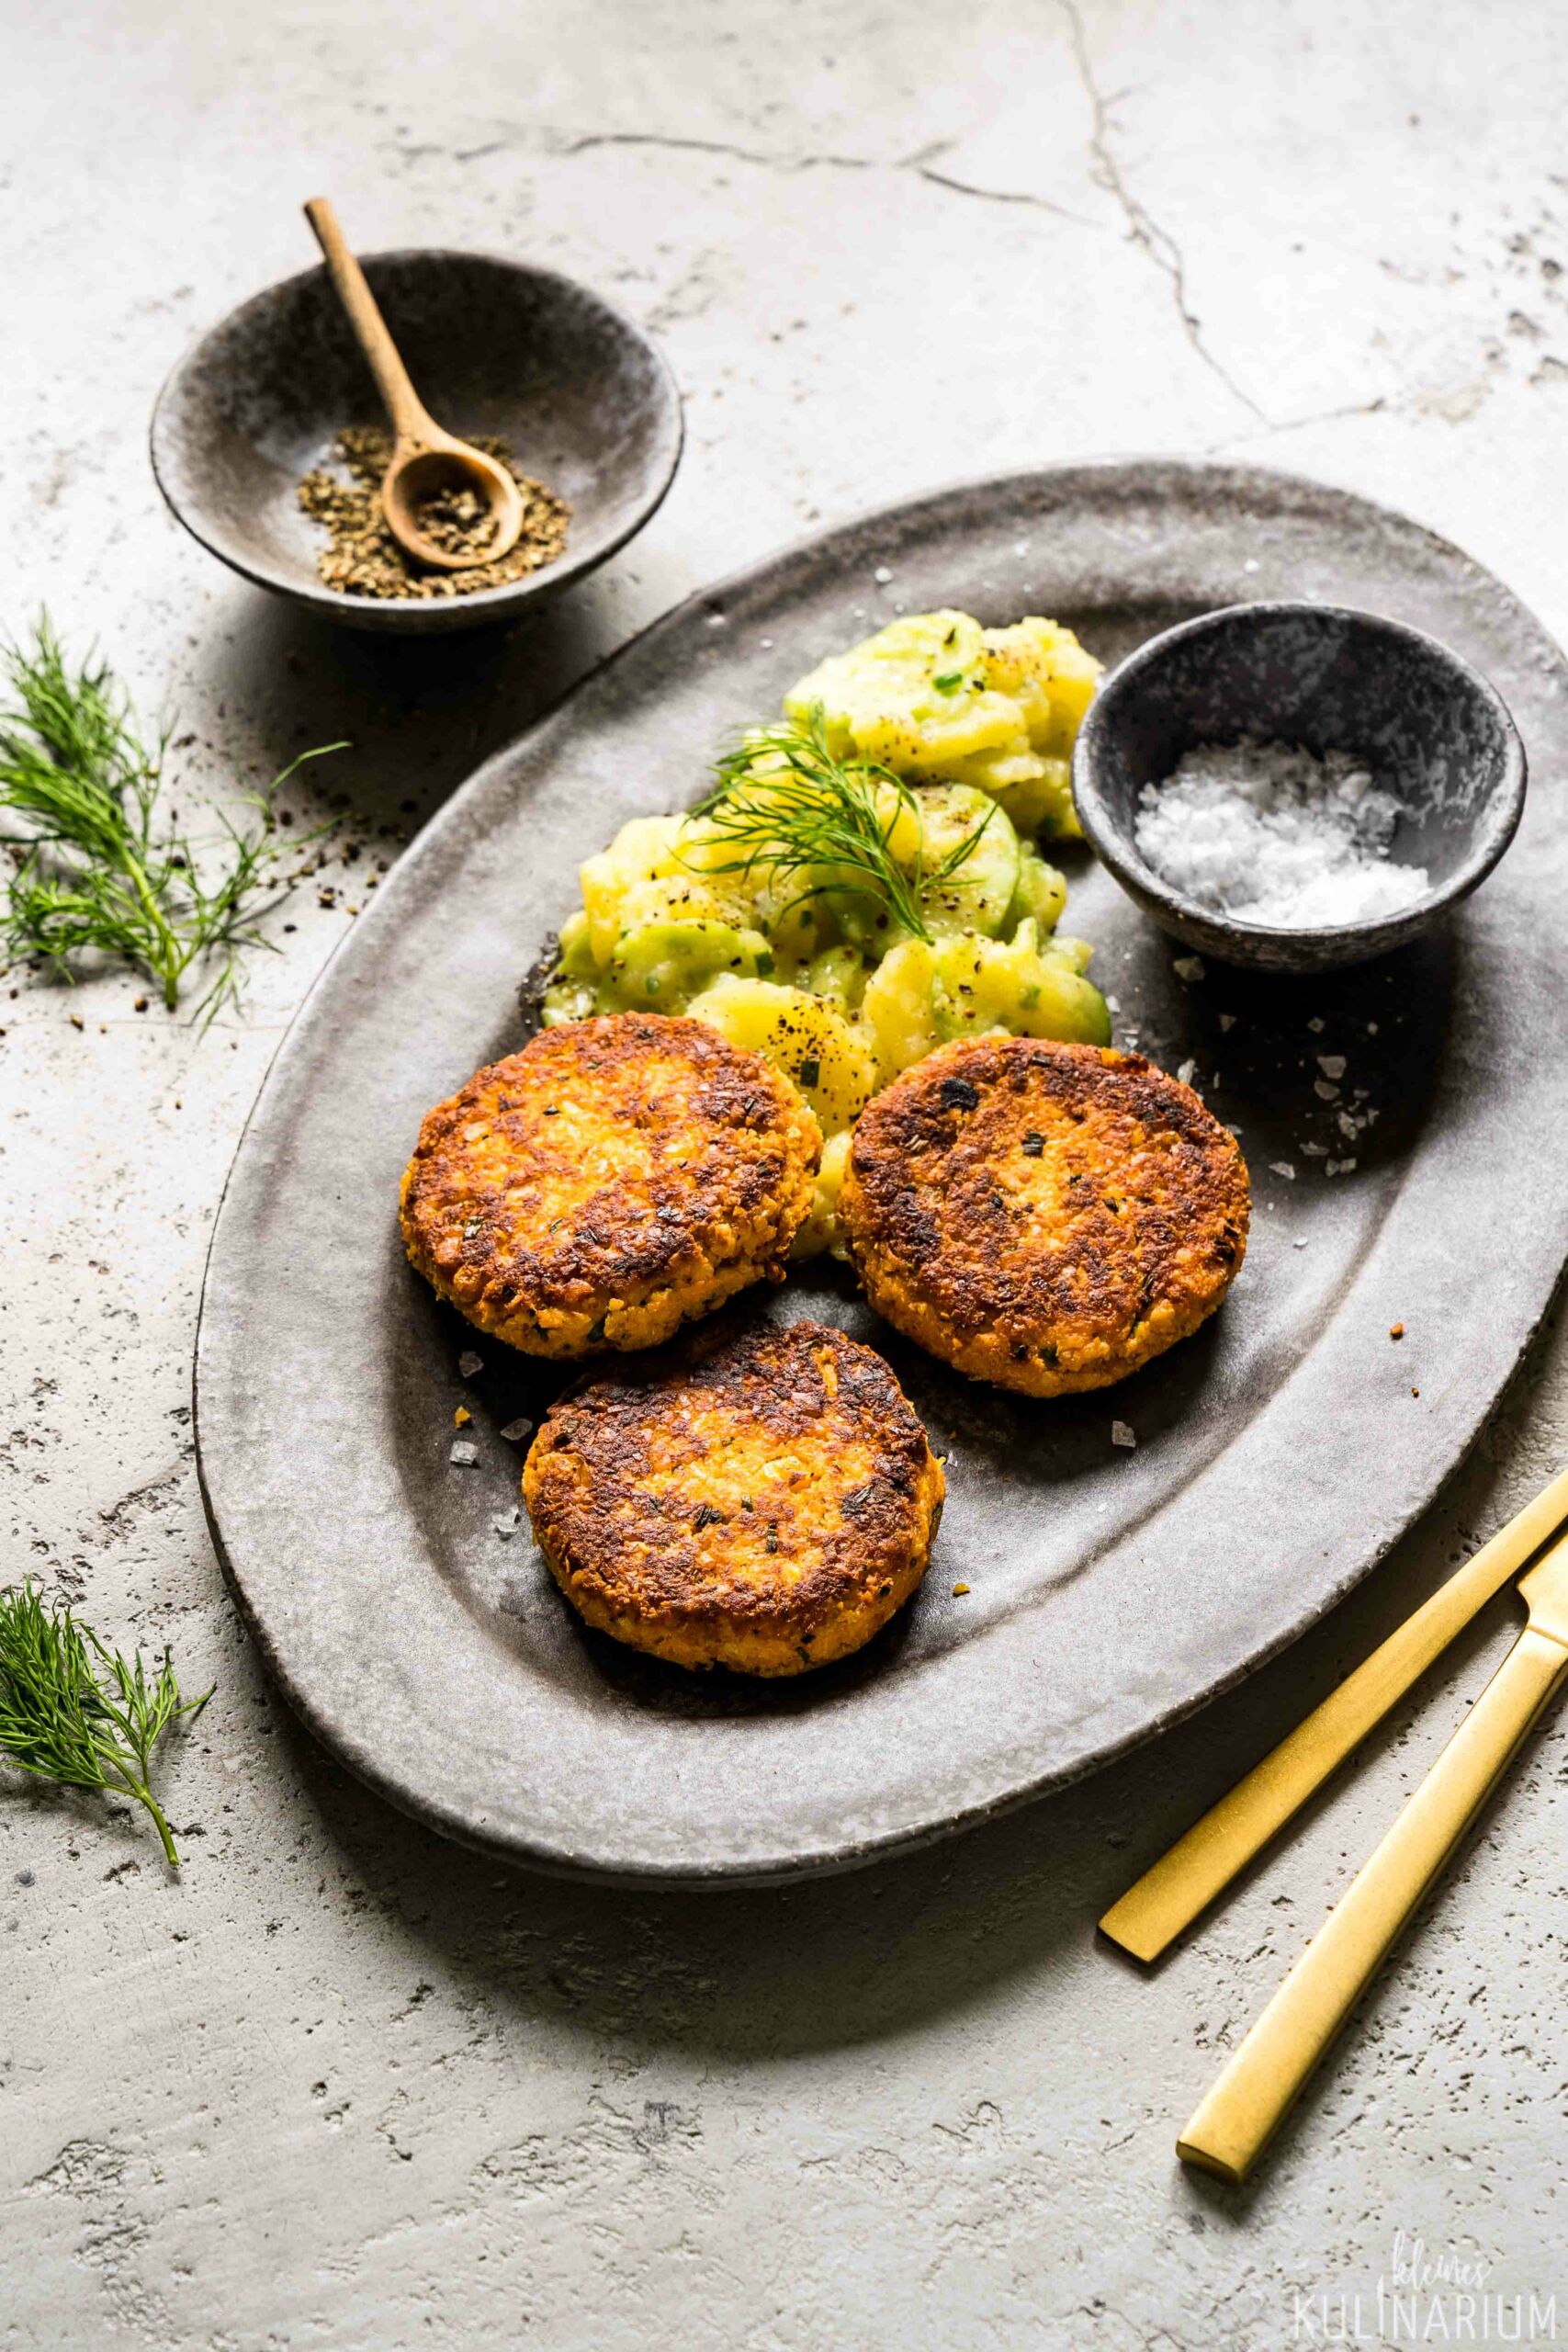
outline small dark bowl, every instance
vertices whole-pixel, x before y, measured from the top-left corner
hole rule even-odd
[[[1484,879],[1508,845],[1522,814],[1526,757],[1510,714],[1492,685],[1449,648],[1412,628],[1378,616],[1343,608],[1280,603],[1231,606],[1167,630],[1138,648],[1105,681],[1082,724],[1074,756],[1074,791],[1083,828],[1095,852],[1124,888],[1168,933],[1221,961],[1272,970],[1301,973],[1359,962],[1407,942]],[[1148,866],[1133,835],[1142,786],[1168,778],[1186,752],[1206,743],[1232,744],[1244,736],[1303,746],[1319,757],[1337,748],[1363,761],[1405,808],[1389,851],[1392,861],[1427,868],[1432,888],[1400,912],[1329,928],[1290,928],[1245,922],[1184,898]]]
[[[412,250],[367,257],[364,270],[421,395],[435,419],[461,436],[502,435],[525,470],[568,499],[573,511],[565,554],[521,581],[461,596],[387,600],[339,594],[321,583],[314,567],[324,536],[296,503],[299,477],[326,458],[346,425],[386,423],[378,398],[324,269],[320,266],[259,293],[204,337],[177,366],[163,388],[152,419],[152,459],[159,484],[174,513],[201,543],[250,580],[352,627],[412,634],[445,633],[508,620],[601,565],[649,519],[669,490],[683,437],[679,392],[660,351],[637,324],[598,294],[556,273],[483,254]]]

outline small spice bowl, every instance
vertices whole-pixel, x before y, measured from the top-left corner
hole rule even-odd
[[[1490,683],[1449,648],[1408,626],[1366,612],[1305,604],[1272,603],[1233,605],[1173,628],[1145,642],[1110,675],[1091,705],[1074,749],[1074,791],[1080,820],[1093,850],[1130,896],[1171,935],[1224,963],[1301,974],[1363,961],[1410,940],[1478,885],[1498,862],[1519,823],[1526,785],[1526,754],[1508,710]],[[1351,754],[1402,807],[1388,853],[1391,863],[1426,868],[1430,888],[1399,911],[1324,927],[1290,928],[1245,921],[1181,895],[1142,856],[1134,835],[1144,786],[1164,783],[1190,750],[1246,739],[1303,747],[1320,760],[1336,750]]]
[[[503,623],[598,567],[649,521],[669,490],[682,450],[680,395],[660,350],[631,319],[594,291],[556,273],[487,255],[429,249],[366,257],[364,271],[422,397],[434,417],[463,438],[501,437],[524,470],[570,502],[572,514],[564,554],[525,577],[474,593],[419,598],[345,594],[322,583],[315,565],[325,534],[299,506],[298,482],[310,468],[332,461],[336,436],[347,426],[385,424],[374,385],[323,267],[314,268],[256,295],[205,336],[173,370],[155,404],[151,431],[152,467],[167,503],[196,538],[247,579],[352,627],[419,636]]]

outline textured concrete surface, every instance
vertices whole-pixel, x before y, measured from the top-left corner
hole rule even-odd
[[[1551,1335],[1428,1523],[1335,1621],[1211,1714],[1077,1792],[930,1856],[816,1888],[709,1900],[611,1896],[496,1873],[395,1817],[311,1747],[270,1697],[220,1584],[195,1495],[186,1374],[204,1243],[225,1170],[265,1059],[376,868],[468,770],[608,648],[689,587],[816,522],[964,473],[1116,448],[1246,451],[1407,506],[1495,566],[1563,633],[1559,484],[1568,394],[1562,50],[1555,12],[1537,5],[976,6],[595,0],[572,11],[348,1],[266,11],[18,0],[7,17],[7,190],[6,622],[40,603],[181,715],[189,788],[231,798],[326,735],[355,745],[294,801],[346,798],[356,850],[275,919],[245,1013],[198,1037],[108,975],[70,996],[12,973],[1,997],[5,1569],[35,1569],[116,1634],[164,1641],[220,1694],[164,1775],[190,1862],[172,1883],[140,1826],[94,1804],[6,1792],[0,1813],[0,2143],[6,2346],[823,2346],[1271,2347],[1379,2324],[1377,2293],[1410,2258],[1486,2267],[1471,2328],[1568,2335],[1560,2182],[1563,2127],[1564,1737],[1540,1736],[1253,2189],[1235,2194],[1181,2174],[1171,2143],[1197,2095],[1504,1648],[1511,1609],[1501,1603],[1284,1849],[1151,1978],[1095,1948],[1092,1919],[1133,1871],[1563,1457],[1568,1350]],[[648,537],[528,634],[391,653],[299,619],[232,582],[162,514],[144,463],[143,421],[160,378],[197,325],[310,256],[297,202],[320,187],[365,246],[437,239],[530,254],[604,284],[663,335],[690,402],[684,471]],[[1451,2274],[1436,2331],[1464,2335]]]

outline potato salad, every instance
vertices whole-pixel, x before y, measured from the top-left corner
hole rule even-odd
[[[544,999],[546,1025],[629,1009],[688,1012],[772,1059],[807,1095],[827,1138],[812,1216],[795,1244],[797,1257],[836,1246],[836,1199],[854,1123],[871,1095],[944,1040],[994,1032],[1107,1044],[1111,1027],[1103,998],[1086,976],[1089,947],[1058,931],[1067,887],[1036,842],[1077,834],[1068,775],[1072,742],[1100,670],[1071,633],[1040,617],[993,630],[953,610],[905,617],[813,671],[785,697],[784,722],[750,730],[718,763],[714,788],[687,813],[635,819],[581,869],[582,906],[562,927],[558,967]]]

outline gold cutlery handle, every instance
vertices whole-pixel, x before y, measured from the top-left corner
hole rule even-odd
[[[1564,1471],[1459,1569],[1327,1698],[1151,1867],[1100,1920],[1100,1931],[1141,1960],[1153,1962],[1265,1846],[1419,1678],[1477,1612],[1518,1571],[1568,1517],[1568,1471]]]
[[[1177,2142],[1179,2157],[1234,2183],[1243,2179],[1283,2118],[1362,1992],[1568,1669],[1568,1647],[1529,1625],[1392,1827],[1280,1987]]]

